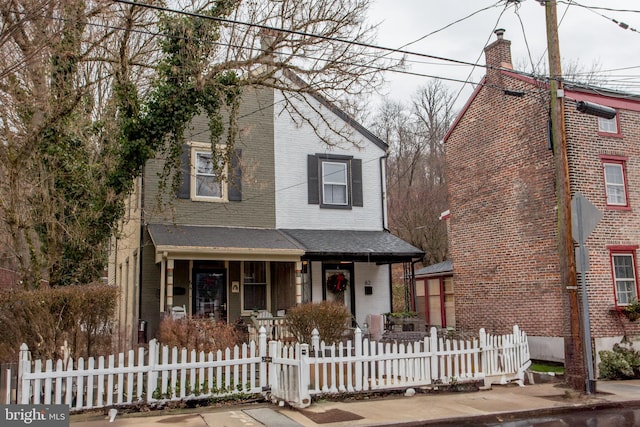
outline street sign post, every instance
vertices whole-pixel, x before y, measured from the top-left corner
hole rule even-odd
[[[577,242],[580,249],[579,254],[579,271],[581,275],[583,318],[583,330],[585,357],[585,361],[588,375],[586,387],[587,394],[591,394],[595,393],[595,383],[590,329],[589,308],[586,285],[586,279],[585,275],[588,270],[588,248],[584,245],[585,241],[593,231],[604,214],[578,191],[571,200],[572,224],[572,237]]]

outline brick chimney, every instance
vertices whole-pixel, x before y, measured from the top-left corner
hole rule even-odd
[[[491,67],[513,69],[513,66],[511,60],[511,41],[503,39],[505,29],[497,29],[493,32],[497,35],[497,40],[487,46],[484,50],[486,62],[486,65]]]

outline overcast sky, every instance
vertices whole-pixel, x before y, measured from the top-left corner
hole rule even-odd
[[[402,49],[409,51],[473,63],[486,64],[482,48],[495,40],[494,28],[506,28],[505,39],[511,40],[512,60],[516,68],[531,72],[533,63],[544,65],[547,59],[546,46],[545,8],[536,0],[398,0],[375,0],[368,16],[371,23],[380,23],[377,45],[386,47],[397,48],[431,33],[435,33]],[[604,74],[608,75],[605,86],[629,92],[640,93],[640,0],[565,0],[558,3],[559,36],[562,64],[577,63],[587,72],[597,63]],[[473,67],[409,55],[407,71],[465,81]],[[396,101],[407,102],[417,89],[428,82],[429,78],[390,72],[386,77],[391,82],[386,88],[389,97]],[[456,105],[460,109],[474,88],[466,84]],[[476,68],[469,81],[479,82],[484,74],[484,69]],[[460,83],[444,81],[456,95],[464,85]],[[624,88],[615,82],[622,80],[622,76],[628,81]],[[628,29],[622,28],[611,19],[628,24]],[[624,12],[620,10],[635,10],[635,12]]]

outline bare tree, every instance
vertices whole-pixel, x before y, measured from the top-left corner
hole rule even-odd
[[[382,72],[391,66],[368,48],[376,30],[364,21],[370,0],[226,0],[187,2],[175,12],[159,1],[140,3],[124,0],[8,0],[0,4],[0,232],[5,265],[15,265],[28,285],[37,285],[41,279],[57,284],[86,282],[99,276],[105,260],[105,246],[123,213],[123,201],[145,162],[160,150],[165,150],[170,171],[176,166],[182,134],[191,118],[203,110],[210,118],[213,144],[226,133],[229,152],[233,147],[235,112],[244,85],[260,85],[286,90],[284,106],[295,119],[321,127],[291,100],[299,99],[318,112],[317,104],[301,94],[322,95],[324,99],[356,105],[349,97],[372,91],[382,81]],[[346,128],[331,128],[333,134],[321,136],[331,144],[334,136],[346,136]],[[230,111],[224,124],[222,109]],[[320,115],[319,122],[334,123]],[[295,92],[289,82],[296,80]]]
[[[427,265],[446,260],[448,249],[445,223],[439,219],[441,213],[447,209],[447,193],[445,179],[445,163],[443,139],[453,119],[453,96],[439,81],[432,81],[417,91],[410,106],[394,103],[385,103],[376,119],[376,133],[390,144],[390,151],[387,168],[388,190],[389,226],[391,231],[424,251],[423,263]]]

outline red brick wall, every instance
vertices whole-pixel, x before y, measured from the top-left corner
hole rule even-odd
[[[546,90],[496,72],[488,72],[487,81],[448,138],[446,148],[450,212],[450,248],[453,261],[457,327],[467,330],[476,330],[481,327],[497,333],[507,333],[516,323],[531,336],[562,336],[562,307],[557,257],[556,235],[557,225],[553,154],[547,147],[548,136],[547,127],[548,96]],[[522,97],[505,95],[503,89],[526,92]]]
[[[487,85],[482,87],[451,133],[446,143],[450,212],[450,249],[454,265],[457,323],[460,328],[474,330],[483,327],[495,332],[508,332],[515,323],[532,336],[563,336],[563,309],[561,288],[559,282],[557,243],[557,219],[553,155],[547,148],[548,91],[502,73],[489,71]],[[640,333],[640,328],[614,312],[614,288],[608,245],[640,245],[640,111],[619,110],[621,136],[599,136],[597,118],[577,112],[575,101],[567,99],[565,108],[567,141],[572,194],[579,191],[605,214],[586,243],[590,250],[590,271],[586,274],[592,333],[593,338],[617,336]],[[607,209],[601,155],[625,156],[628,196],[631,210]],[[504,95],[503,89],[526,92],[522,97]]]
[[[572,193],[579,191],[604,214],[602,218],[586,242],[590,256],[590,268],[586,276],[589,299],[589,308],[593,338],[626,335],[637,335],[640,331],[637,322],[632,324],[612,310],[615,304],[613,279],[608,245],[620,245],[631,246],[640,244],[640,111],[618,110],[618,117],[621,133],[617,136],[604,136],[598,134],[598,119],[593,116],[582,114],[576,111],[575,102],[566,101],[566,129]],[[629,210],[607,209],[602,164],[599,155],[614,155],[628,157],[625,167],[627,183]],[[640,253],[636,250],[636,262]],[[579,283],[581,278],[578,274]]]

